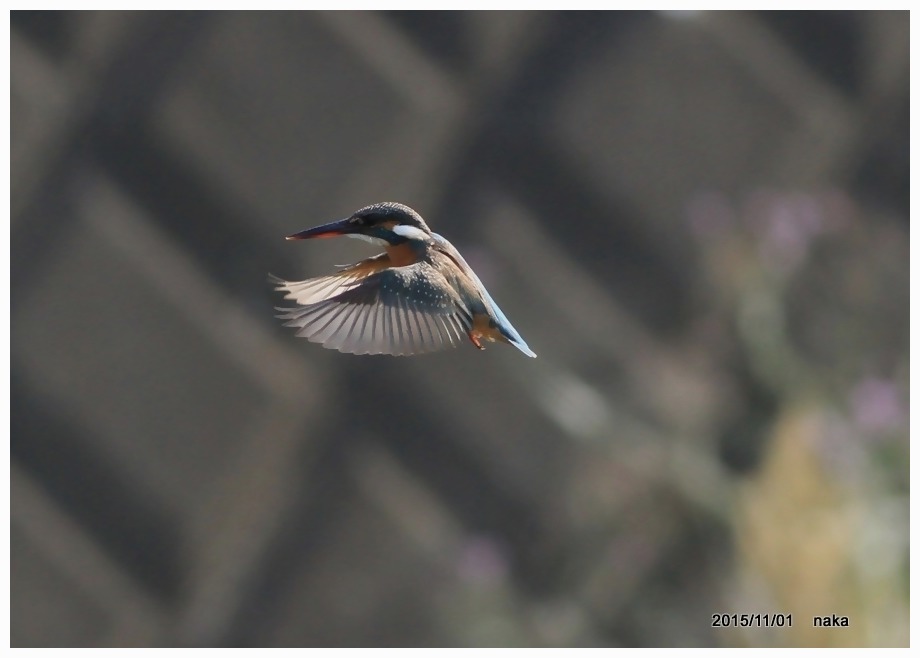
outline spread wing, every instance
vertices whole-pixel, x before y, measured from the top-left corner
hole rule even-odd
[[[286,320],[285,326],[298,327],[297,335],[328,348],[355,354],[376,354],[409,355],[436,351],[455,346],[468,334],[472,325],[472,318],[459,296],[436,269],[424,261],[403,267],[388,268],[382,255],[340,271],[333,275],[297,282],[274,279],[278,290],[287,293],[284,298],[296,301],[294,308],[279,308],[279,318]]]

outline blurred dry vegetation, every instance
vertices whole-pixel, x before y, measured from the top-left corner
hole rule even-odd
[[[909,13],[68,13],[12,12],[11,630],[13,646],[231,645],[262,646],[906,646],[908,632]],[[383,199],[408,202],[462,251],[539,357],[534,362],[503,346],[406,359],[341,355],[298,340],[274,319],[266,272],[302,279],[367,255],[353,240],[291,246],[281,237]],[[712,628],[715,614],[792,614],[793,628]],[[847,615],[849,628],[814,628],[813,616]]]

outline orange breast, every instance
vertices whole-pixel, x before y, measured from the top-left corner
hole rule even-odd
[[[386,250],[390,263],[390,267],[401,267],[414,264],[418,259],[416,251],[407,243],[397,245],[387,245]]]

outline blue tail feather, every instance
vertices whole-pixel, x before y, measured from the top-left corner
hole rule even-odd
[[[442,244],[450,249],[452,253],[466,268],[467,273],[472,277],[482,291],[486,302],[489,306],[497,326],[501,333],[509,342],[526,355],[532,358],[536,358],[536,354],[532,351],[501,310],[491,296],[476,274],[459,253],[449,242],[437,233],[432,233],[433,237]]]

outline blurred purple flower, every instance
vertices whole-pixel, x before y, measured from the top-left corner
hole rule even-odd
[[[773,269],[786,272],[793,270],[804,261],[815,238],[840,226],[843,221],[835,215],[845,203],[838,193],[789,193],[761,190],[751,194],[746,205],[745,221],[760,241],[760,252],[766,264]]]
[[[505,552],[497,542],[487,537],[474,537],[467,541],[462,548],[458,560],[457,567],[460,578],[475,584],[489,584],[503,580],[507,575],[509,568],[508,562]]]
[[[873,432],[882,432],[892,430],[901,427],[906,417],[906,412],[902,403],[898,388],[892,381],[879,378],[867,378],[854,387],[850,395],[850,406],[854,420],[862,429]]]
[[[687,202],[685,216],[690,232],[702,241],[718,238],[732,231],[746,229],[754,241],[766,267],[781,273],[792,272],[804,262],[815,239],[819,236],[835,231],[848,223],[854,212],[853,203],[846,193],[837,189],[817,191],[791,192],[762,188],[746,193],[738,210],[726,194],[715,190],[699,192]]]

